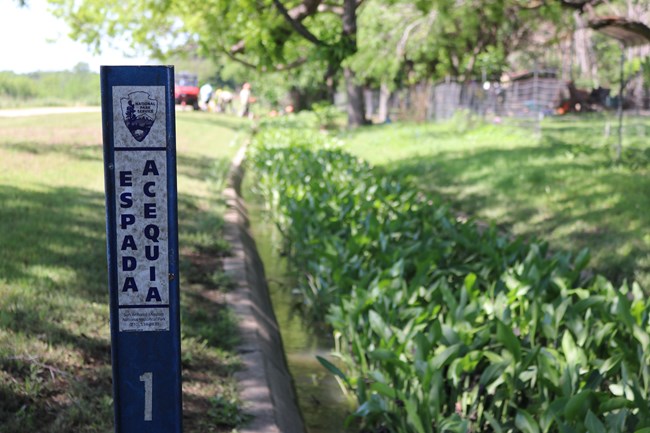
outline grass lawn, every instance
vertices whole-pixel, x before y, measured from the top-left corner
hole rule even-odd
[[[549,240],[553,248],[574,251],[590,247],[593,268],[617,282],[633,279],[639,281],[646,290],[650,289],[650,119],[626,118],[623,160],[622,164],[612,164],[616,127],[612,124],[609,139],[604,136],[606,119],[596,116],[544,120],[541,138],[528,131],[500,125],[482,125],[469,129],[457,122],[438,124],[393,124],[369,127],[347,134],[347,149],[390,173],[413,180],[423,190],[442,197],[457,211],[491,221],[516,234]]]
[[[0,118],[0,429],[3,433],[24,432],[112,432],[112,412],[109,321],[106,260],[104,195],[100,114],[71,114],[18,118]],[[226,282],[218,268],[218,260],[227,248],[220,236],[224,206],[220,196],[228,165],[237,148],[237,138],[245,134],[247,125],[238,119],[206,113],[178,112],[177,117],[177,138],[182,307],[184,423],[186,432],[212,432],[229,431],[240,420],[231,373],[237,368],[238,361],[232,350],[235,340],[235,318],[223,306],[223,290]]]

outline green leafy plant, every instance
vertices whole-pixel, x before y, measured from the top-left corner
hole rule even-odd
[[[336,107],[331,104],[327,103],[316,103],[312,105],[311,109],[316,117],[319,127],[323,129],[332,129],[337,127],[336,119],[341,115],[340,111]]]
[[[240,410],[240,402],[235,398],[226,398],[222,396],[216,396],[210,399],[211,406],[207,414],[215,424],[232,427],[236,427],[243,424],[251,418]]]
[[[533,239],[527,242],[504,235],[495,228],[455,217],[449,210],[405,181],[384,175],[316,134],[312,136],[270,128],[259,133],[249,155],[257,190],[264,198],[286,240],[288,256],[306,275],[302,285],[304,300],[315,318],[327,321],[334,335],[336,353],[343,367],[319,360],[359,402],[355,414],[369,431],[420,432],[436,431],[609,432],[636,431],[650,426],[650,407],[646,399],[650,390],[648,301],[638,284],[626,284],[617,288],[604,278],[584,272],[590,259],[587,250],[575,255],[550,251],[546,242]]]

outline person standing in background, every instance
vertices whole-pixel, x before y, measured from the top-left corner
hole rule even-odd
[[[251,87],[250,83],[244,83],[241,90],[239,95],[240,99],[240,117],[245,117],[249,116],[250,112]]]
[[[208,110],[209,104],[213,94],[213,87],[209,83],[205,83],[200,89],[199,94],[200,92],[200,99],[199,104],[201,109],[205,111]]]

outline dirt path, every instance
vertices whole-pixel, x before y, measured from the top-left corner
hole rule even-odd
[[[83,113],[92,113],[101,111],[101,107],[95,106],[97,107],[47,107],[35,108],[13,109],[0,110],[0,117],[19,117],[43,115],[56,114]]]

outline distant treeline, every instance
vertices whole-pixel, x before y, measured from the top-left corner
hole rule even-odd
[[[13,72],[0,72],[0,108],[7,108],[25,106],[89,105],[100,105],[99,74],[90,71],[86,64],[79,64],[71,71],[49,72],[36,72],[24,74],[17,74]]]

